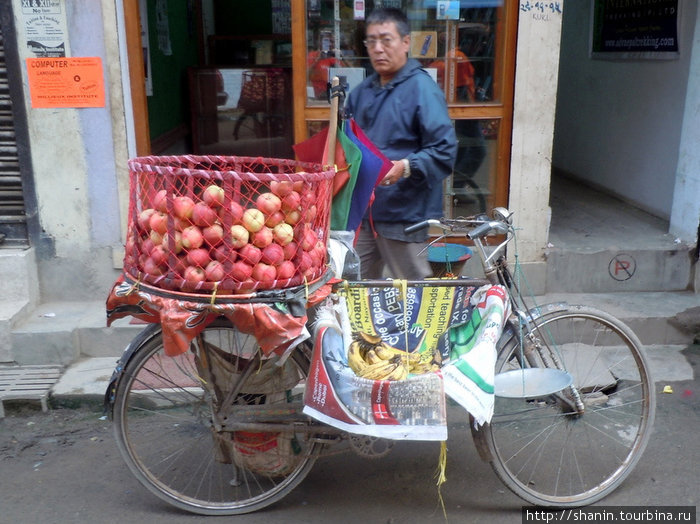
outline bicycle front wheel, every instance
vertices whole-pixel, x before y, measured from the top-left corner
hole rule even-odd
[[[259,360],[256,339],[238,331],[228,323],[216,321],[195,339],[187,353],[174,357],[164,355],[160,330],[143,341],[126,367],[115,392],[114,411],[114,426],[117,445],[130,470],[145,487],[158,497],[181,509],[204,515],[230,515],[256,511],[282,499],[306,476],[322,447],[307,435],[284,429],[278,432],[260,431],[220,431],[215,423],[236,410],[273,403],[282,407],[294,403],[301,405],[309,359],[297,349],[281,367],[275,359]]]
[[[573,385],[560,393],[540,398],[517,399],[496,397],[493,421],[477,432],[490,453],[492,467],[504,483],[516,494],[528,502],[542,506],[573,507],[591,504],[613,491],[630,473],[640,458],[651,434],[655,405],[653,385],[639,340],[629,328],[614,317],[596,309],[572,305],[566,310],[537,319],[533,339],[540,350],[534,365],[551,367],[557,358],[573,378]],[[517,340],[514,336],[501,350],[496,367],[496,373],[519,369],[523,360]]]

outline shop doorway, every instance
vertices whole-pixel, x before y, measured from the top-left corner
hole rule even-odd
[[[191,153],[292,158],[292,146],[328,124],[330,106],[322,88],[332,74],[363,75],[369,70],[369,60],[360,44],[365,20],[356,14],[356,3],[349,0],[273,0],[263,3],[253,0],[226,2],[219,0],[194,0],[190,2],[126,0],[124,5],[137,155]],[[393,3],[410,14],[412,36],[431,40],[430,55],[421,58],[443,88],[460,141],[460,161],[454,176],[446,182],[445,215],[466,215],[507,204],[508,194],[518,4],[501,0],[464,0],[451,16],[440,12],[436,1],[416,2],[400,0]],[[311,58],[317,53],[327,66],[318,71]],[[368,14],[376,3],[371,0],[363,3]],[[469,84],[460,83],[468,75]]]

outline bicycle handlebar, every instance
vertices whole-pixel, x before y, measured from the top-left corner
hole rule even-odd
[[[498,220],[485,221],[470,219],[445,219],[441,220],[433,219],[428,219],[409,226],[404,229],[404,233],[410,233],[424,229],[430,226],[435,226],[439,227],[445,231],[459,231],[466,232],[467,237],[472,240],[482,237],[493,231],[499,233],[507,233],[509,228],[508,224]]]
[[[430,220],[425,220],[412,225],[405,228],[404,231],[406,233],[412,233],[428,227],[431,225],[439,225],[440,223],[439,221],[432,219],[428,219]]]
[[[490,221],[481,224],[475,227],[467,233],[468,238],[472,240],[484,236],[492,231],[503,233],[506,233],[508,230],[508,225],[502,222],[498,221]]]

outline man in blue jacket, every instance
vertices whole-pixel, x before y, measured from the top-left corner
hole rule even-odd
[[[404,232],[404,227],[429,218],[442,216],[442,182],[451,174],[457,152],[457,141],[443,93],[417,60],[408,58],[410,43],[410,29],[405,13],[395,8],[378,8],[367,17],[365,43],[374,72],[348,94],[345,107],[347,117],[352,116],[369,138],[394,164],[375,191],[375,199],[363,221],[356,246],[361,262],[362,278],[382,278],[385,264],[391,277],[407,279],[421,279],[432,275],[426,252],[421,253],[428,235],[426,229],[409,235]]]

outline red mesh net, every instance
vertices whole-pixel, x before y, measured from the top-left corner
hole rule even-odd
[[[174,291],[226,294],[294,286],[319,278],[325,271],[333,170],[324,170],[321,165],[282,159],[212,156],[149,156],[130,160],[130,201],[127,239],[125,249],[124,270],[133,277],[165,290]]]

